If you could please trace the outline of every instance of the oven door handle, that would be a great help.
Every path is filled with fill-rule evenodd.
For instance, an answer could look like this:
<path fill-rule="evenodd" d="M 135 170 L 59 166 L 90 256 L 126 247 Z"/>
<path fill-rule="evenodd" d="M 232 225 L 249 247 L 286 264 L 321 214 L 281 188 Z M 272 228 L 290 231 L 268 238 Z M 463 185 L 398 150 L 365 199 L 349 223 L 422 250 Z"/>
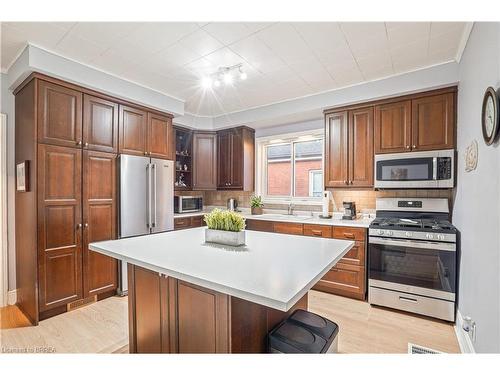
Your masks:
<path fill-rule="evenodd" d="M 391 246 L 401 246 L 413 248 L 423 249 L 438 250 L 456 252 L 456 244 L 454 243 L 437 242 L 425 241 L 419 241 L 399 239 L 387 239 L 376 237 L 369 236 L 369 244 L 377 244 Z"/>

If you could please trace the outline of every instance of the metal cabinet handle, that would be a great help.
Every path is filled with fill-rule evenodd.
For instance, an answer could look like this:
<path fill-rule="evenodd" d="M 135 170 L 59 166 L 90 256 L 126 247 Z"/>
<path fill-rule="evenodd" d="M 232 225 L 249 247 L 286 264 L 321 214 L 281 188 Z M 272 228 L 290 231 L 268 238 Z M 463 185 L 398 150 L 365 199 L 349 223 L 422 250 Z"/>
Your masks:
<path fill-rule="evenodd" d="M 82 145 L 82 141 L 80 140 L 76 142 L 77 147 L 78 146 L 81 146 Z"/>
<path fill-rule="evenodd" d="M 148 163 L 146 167 L 146 180 L 147 184 L 146 193 L 147 194 L 146 199 L 147 220 L 146 224 L 147 228 L 151 228 L 151 174 L 150 170 L 152 165 Z"/>
<path fill-rule="evenodd" d="M 406 149 L 410 149 L 410 145 L 406 145 Z"/>
<path fill-rule="evenodd" d="M 344 180 L 344 184 L 348 185 L 348 181 L 346 180 Z"/>
<path fill-rule="evenodd" d="M 146 151 L 145 150 L 144 155 L 148 156 L 146 155 L 148 155 Z"/>
<path fill-rule="evenodd" d="M 88 147 L 89 145 L 88 141 L 87 143 L 86 141 L 84 144 L 84 147 Z"/>
<path fill-rule="evenodd" d="M 417 146 L 415 145 L 411 146 L 414 148 L 412 149 L 417 149 Z"/>
<path fill-rule="evenodd" d="M 80 223 L 79 224 L 78 223 L 76 227 L 78 228 L 76 229 L 81 229 L 82 228 L 82 224 Z"/>
<path fill-rule="evenodd" d="M 89 223 L 85 223 L 84 226 L 84 228 L 88 228 L 89 225 L 87 224 Z"/>
<path fill-rule="evenodd" d="M 349 180 L 349 184 L 352 185 L 353 183 L 353 181 L 351 180 Z"/>
<path fill-rule="evenodd" d="M 156 207 L 157 203 L 157 193 L 156 189 L 157 183 L 157 179 L 156 164 L 152 164 L 153 178 L 153 197 L 154 201 L 153 206 L 153 217 L 152 228 L 156 227 L 157 215 L 157 211 Z"/>
<path fill-rule="evenodd" d="M 355 238 L 355 235 L 351 233 L 344 233 L 344 237 L 346 238 L 350 238 L 351 239 Z"/>
<path fill-rule="evenodd" d="M 411 298 L 400 296 L 399 295 L 399 299 L 402 301 L 414 303 L 417 303 L 418 301 L 418 300 Z"/>
<path fill-rule="evenodd" d="M 316 236 L 320 236 L 322 235 L 322 231 L 318 230 L 312 230 L 312 234 Z"/>

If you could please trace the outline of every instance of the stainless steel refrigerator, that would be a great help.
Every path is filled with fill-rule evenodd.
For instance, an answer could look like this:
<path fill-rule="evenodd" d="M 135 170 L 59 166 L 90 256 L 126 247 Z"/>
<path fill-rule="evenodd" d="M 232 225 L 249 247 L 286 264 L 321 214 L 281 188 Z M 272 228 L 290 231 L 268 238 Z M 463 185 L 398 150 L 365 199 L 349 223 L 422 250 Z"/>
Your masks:
<path fill-rule="evenodd" d="M 147 157 L 126 155 L 121 154 L 118 159 L 119 167 L 119 237 L 122 238 L 156 233 L 173 230 L 174 226 L 173 210 L 174 182 L 174 161 L 155 159 Z M 127 281 L 127 266 L 126 262 L 121 262 L 120 271 L 119 294 L 126 295 L 128 290 Z"/>

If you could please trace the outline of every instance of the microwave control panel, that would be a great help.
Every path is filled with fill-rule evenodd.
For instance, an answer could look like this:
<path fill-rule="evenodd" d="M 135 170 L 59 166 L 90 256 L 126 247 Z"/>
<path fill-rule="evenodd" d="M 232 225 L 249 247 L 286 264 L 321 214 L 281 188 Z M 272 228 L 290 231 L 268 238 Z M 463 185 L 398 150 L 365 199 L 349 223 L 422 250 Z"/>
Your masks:
<path fill-rule="evenodd" d="M 438 158 L 437 163 L 437 179 L 440 180 L 446 180 L 451 179 L 452 170 L 451 161 L 452 159 L 448 157 L 441 157 L 443 158 Z"/>

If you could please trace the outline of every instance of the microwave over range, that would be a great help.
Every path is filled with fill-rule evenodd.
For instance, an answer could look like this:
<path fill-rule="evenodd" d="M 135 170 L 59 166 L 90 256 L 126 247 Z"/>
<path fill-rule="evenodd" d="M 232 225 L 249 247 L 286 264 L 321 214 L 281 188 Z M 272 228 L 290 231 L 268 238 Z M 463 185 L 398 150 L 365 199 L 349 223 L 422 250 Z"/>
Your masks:
<path fill-rule="evenodd" d="M 174 196 L 174 213 L 185 213 L 201 211 L 203 210 L 203 196 L 186 196 L 181 195 L 177 196 Z"/>
<path fill-rule="evenodd" d="M 389 154 L 381 154 L 375 155 L 375 183 L 373 187 L 383 189 L 402 189 L 406 188 L 415 189 L 423 188 L 427 189 L 438 188 L 454 188 L 455 164 L 455 150 L 438 150 L 432 151 L 413 152 Z"/>

